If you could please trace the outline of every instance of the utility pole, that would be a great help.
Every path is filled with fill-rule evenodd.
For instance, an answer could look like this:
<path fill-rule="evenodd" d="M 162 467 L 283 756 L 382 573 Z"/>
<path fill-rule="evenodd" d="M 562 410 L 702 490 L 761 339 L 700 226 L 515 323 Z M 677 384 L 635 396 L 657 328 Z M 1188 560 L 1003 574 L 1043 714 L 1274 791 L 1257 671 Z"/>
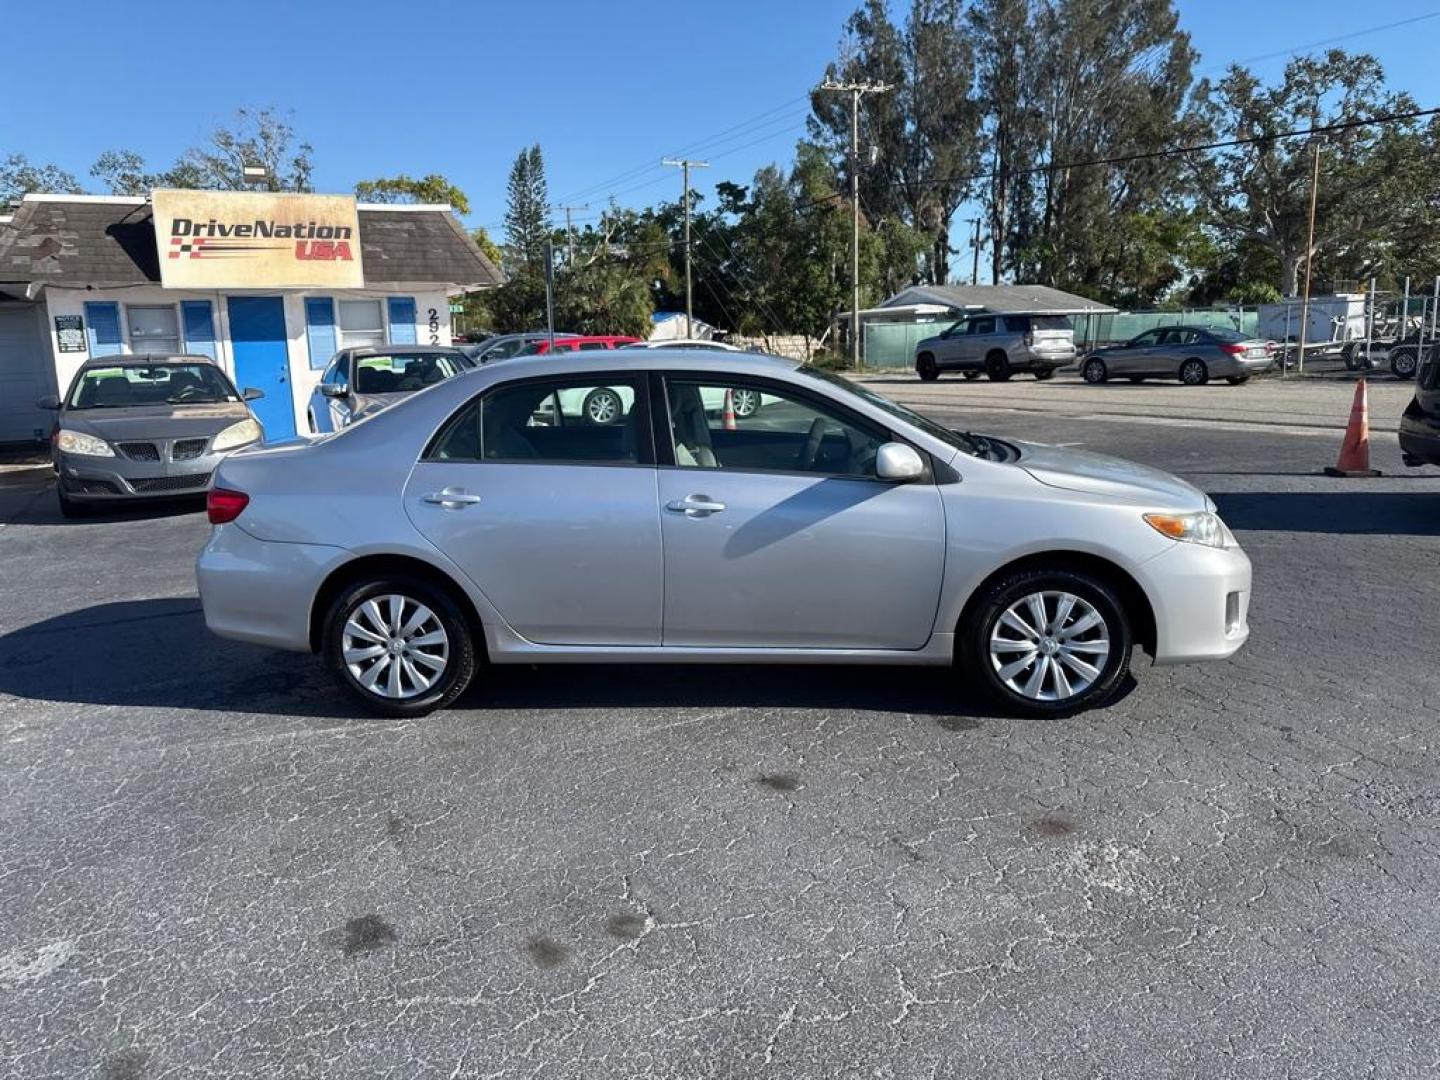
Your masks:
<path fill-rule="evenodd" d="M 859 167 L 858 110 L 862 94 L 887 92 L 891 87 L 886 83 L 844 83 L 828 80 L 819 87 L 824 91 L 847 92 L 851 95 L 851 135 L 850 158 L 852 217 L 852 253 L 851 356 L 853 366 L 857 369 L 861 366 L 860 340 L 859 229 L 860 202 L 859 197 Z"/>
<path fill-rule="evenodd" d="M 567 267 L 573 268 L 575 259 L 575 236 L 573 228 L 572 212 L 579 210 L 589 210 L 588 204 L 574 206 L 558 206 L 554 209 L 564 212 L 566 221 L 567 245 Z"/>
<path fill-rule="evenodd" d="M 981 219 L 977 218 L 965 219 L 974 226 L 972 244 L 972 251 L 973 255 L 971 285 L 978 286 L 978 269 L 980 250 L 980 233 Z"/>
<path fill-rule="evenodd" d="M 549 350 L 553 353 L 555 341 L 553 296 L 554 288 L 554 275 L 553 242 L 547 239 L 545 246 L 545 277 L 547 336 Z"/>
<path fill-rule="evenodd" d="M 1318 138 L 1312 140 L 1313 163 L 1310 196 L 1305 271 L 1300 327 L 1300 336 L 1298 356 L 1298 373 L 1303 375 L 1304 370 L 1311 283 L 1311 274 L 1314 252 L 1314 236 L 1320 165 L 1321 144 Z"/>
<path fill-rule="evenodd" d="M 691 221 L 690 168 L 710 167 L 708 162 L 685 159 L 671 159 L 667 158 L 662 160 L 662 165 L 680 167 L 683 175 L 684 233 L 685 292 L 686 298 L 686 339 L 693 339 L 693 307 L 691 257 Z"/>

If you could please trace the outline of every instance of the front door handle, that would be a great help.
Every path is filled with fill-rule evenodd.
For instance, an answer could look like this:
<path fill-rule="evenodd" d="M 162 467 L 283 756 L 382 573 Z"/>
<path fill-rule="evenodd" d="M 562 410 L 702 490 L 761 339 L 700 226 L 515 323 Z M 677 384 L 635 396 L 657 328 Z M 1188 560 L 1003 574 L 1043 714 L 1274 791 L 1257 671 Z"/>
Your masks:
<path fill-rule="evenodd" d="M 440 506 L 446 509 L 460 509 L 466 506 L 477 504 L 481 502 L 481 497 L 455 488 L 447 488 L 437 492 L 428 493 L 421 496 L 423 502 Z"/>
<path fill-rule="evenodd" d="M 681 499 L 670 502 L 666 507 L 671 512 L 682 513 L 690 517 L 703 517 L 726 510 L 726 504 L 712 499 L 707 495 L 701 494 L 692 494 Z"/>

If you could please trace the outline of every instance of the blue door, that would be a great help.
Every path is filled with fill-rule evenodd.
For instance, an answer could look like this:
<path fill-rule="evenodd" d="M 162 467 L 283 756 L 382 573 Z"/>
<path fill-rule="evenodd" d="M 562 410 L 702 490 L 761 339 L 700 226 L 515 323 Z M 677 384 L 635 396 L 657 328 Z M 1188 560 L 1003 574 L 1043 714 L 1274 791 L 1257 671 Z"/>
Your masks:
<path fill-rule="evenodd" d="M 252 387 L 263 390 L 265 397 L 252 403 L 253 410 L 264 427 L 266 441 L 273 442 L 295 437 L 297 431 L 291 390 L 285 318 L 282 299 L 275 297 L 229 297 L 228 306 L 236 385 L 241 388 Z"/>

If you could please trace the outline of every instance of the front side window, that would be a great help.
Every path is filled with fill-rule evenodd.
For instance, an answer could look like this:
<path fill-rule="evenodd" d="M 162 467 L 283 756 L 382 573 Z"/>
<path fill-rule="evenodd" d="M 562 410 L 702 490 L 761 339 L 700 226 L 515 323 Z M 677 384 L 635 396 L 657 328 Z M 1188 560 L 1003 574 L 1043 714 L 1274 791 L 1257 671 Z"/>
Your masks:
<path fill-rule="evenodd" d="M 172 355 L 181 354 L 176 308 L 170 305 L 156 306 L 126 306 L 132 352 L 140 354 L 146 353 Z"/>
<path fill-rule="evenodd" d="M 88 368 L 82 371 L 72 390 L 67 405 L 72 409 L 120 408 L 149 405 L 207 405 L 241 400 L 228 379 L 214 366 L 207 364 L 164 364 L 148 365 L 132 364 L 121 366 Z"/>
<path fill-rule="evenodd" d="M 509 383 L 493 389 L 455 415 L 439 433 L 427 457 L 439 461 L 493 461 L 588 464 L 640 464 L 650 460 L 648 427 L 638 402 L 642 401 L 639 380 L 627 375 L 597 383 L 594 375 Z"/>
<path fill-rule="evenodd" d="M 458 356 L 449 354 L 395 352 L 361 357 L 355 362 L 356 394 L 402 393 L 418 391 L 463 371 L 463 363 Z"/>
<path fill-rule="evenodd" d="M 668 416 L 675 461 L 680 467 L 739 469 L 862 477 L 873 476 L 876 453 L 888 434 L 804 397 L 750 383 L 674 379 L 667 381 Z"/>
<path fill-rule="evenodd" d="M 341 348 L 350 348 L 385 345 L 386 339 L 380 300 L 340 300 L 337 305 L 337 313 Z"/>
<path fill-rule="evenodd" d="M 1156 345 L 1160 339 L 1162 331 L 1158 329 L 1152 329 L 1139 335 L 1129 343 L 1133 347 L 1148 347 Z"/>

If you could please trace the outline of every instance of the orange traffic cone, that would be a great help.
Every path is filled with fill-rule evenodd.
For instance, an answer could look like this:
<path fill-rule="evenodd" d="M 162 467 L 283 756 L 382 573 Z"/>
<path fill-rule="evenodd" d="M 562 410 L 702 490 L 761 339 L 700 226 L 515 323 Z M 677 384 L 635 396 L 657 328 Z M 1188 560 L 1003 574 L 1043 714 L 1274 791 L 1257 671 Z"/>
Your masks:
<path fill-rule="evenodd" d="M 1358 382 L 1344 439 L 1336 466 L 1324 468 L 1325 475 L 1349 478 L 1376 477 L 1381 475 L 1380 471 L 1370 468 L 1368 410 L 1368 394 L 1365 378 L 1360 378 Z"/>
<path fill-rule="evenodd" d="M 737 429 L 733 398 L 733 390 L 726 389 L 724 395 L 722 417 L 724 430 L 732 431 Z"/>

